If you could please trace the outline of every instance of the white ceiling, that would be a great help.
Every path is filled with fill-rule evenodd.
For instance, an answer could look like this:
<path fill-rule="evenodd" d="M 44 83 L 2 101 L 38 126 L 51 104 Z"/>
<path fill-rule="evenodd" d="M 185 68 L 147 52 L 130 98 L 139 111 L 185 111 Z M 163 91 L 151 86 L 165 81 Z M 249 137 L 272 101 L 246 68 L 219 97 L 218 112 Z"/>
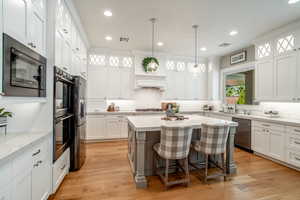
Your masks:
<path fill-rule="evenodd" d="M 199 48 L 203 46 L 207 47 L 207 52 L 200 52 L 200 56 L 218 55 L 222 55 L 229 52 L 249 45 L 256 36 L 300 18 L 300 3 L 289 5 L 286 0 L 73 0 L 81 18 L 84 27 L 92 47 L 104 47 L 120 50 L 134 50 L 151 51 L 151 26 L 149 19 L 153 17 L 158 18 L 157 28 L 159 40 L 166 44 L 161 47 L 156 46 L 156 50 L 160 52 L 164 52 L 176 55 L 193 55 L 194 51 L 194 33 L 192 27 L 193 24 L 199 24 Z M 130 38 L 129 43 L 119 43 L 120 36 L 125 36 Z M 103 11 L 109 9 L 113 12 L 113 16 L 109 18 L 104 16 Z M 218 47 L 219 43 L 228 42 L 233 44 L 232 46 L 225 48 Z M 238 30 L 239 35 L 232 37 L 228 34 L 233 29 Z M 106 35 L 112 36 L 113 40 L 109 42 L 104 39 Z"/>

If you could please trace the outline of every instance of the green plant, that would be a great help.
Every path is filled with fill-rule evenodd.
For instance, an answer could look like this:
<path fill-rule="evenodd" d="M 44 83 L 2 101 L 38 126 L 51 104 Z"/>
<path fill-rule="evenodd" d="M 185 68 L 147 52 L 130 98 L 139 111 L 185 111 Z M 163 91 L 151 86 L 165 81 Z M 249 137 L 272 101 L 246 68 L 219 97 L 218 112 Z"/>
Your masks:
<path fill-rule="evenodd" d="M 159 62 L 158 62 L 157 58 L 153 57 L 147 57 L 143 59 L 142 63 L 143 69 L 144 67 L 145 72 L 154 72 L 158 69 L 156 68 L 152 69 L 148 68 L 148 65 L 152 62 L 153 62 L 158 66 L 159 66 Z"/>
<path fill-rule="evenodd" d="M 12 117 L 12 112 L 9 112 L 4 109 L 6 108 L 0 108 L 0 117 Z"/>

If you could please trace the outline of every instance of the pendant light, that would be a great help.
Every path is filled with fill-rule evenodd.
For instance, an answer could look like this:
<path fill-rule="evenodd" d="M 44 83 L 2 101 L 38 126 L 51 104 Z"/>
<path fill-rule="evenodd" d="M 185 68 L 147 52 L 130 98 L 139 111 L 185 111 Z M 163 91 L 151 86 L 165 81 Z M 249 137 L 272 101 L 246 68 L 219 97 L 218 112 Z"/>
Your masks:
<path fill-rule="evenodd" d="M 193 25 L 192 28 L 194 29 L 195 35 L 195 63 L 194 68 L 197 68 L 198 66 L 198 25 Z"/>
<path fill-rule="evenodd" d="M 152 56 L 151 54 L 152 59 L 150 63 L 148 65 L 148 69 L 151 71 L 156 71 L 158 69 L 158 65 L 155 61 L 154 59 L 154 55 L 155 39 L 155 24 L 157 20 L 156 18 L 151 18 L 150 21 L 152 24 Z"/>

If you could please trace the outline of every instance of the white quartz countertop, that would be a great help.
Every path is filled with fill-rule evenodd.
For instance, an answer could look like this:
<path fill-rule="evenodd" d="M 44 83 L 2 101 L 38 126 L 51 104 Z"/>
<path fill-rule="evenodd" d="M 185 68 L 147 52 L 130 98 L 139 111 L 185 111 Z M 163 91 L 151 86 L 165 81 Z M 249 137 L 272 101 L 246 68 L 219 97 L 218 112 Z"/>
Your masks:
<path fill-rule="evenodd" d="M 252 120 L 263 121 L 261 122 L 277 123 L 282 125 L 291 126 L 295 126 L 300 127 L 300 119 L 284 118 L 280 117 L 276 118 L 272 118 L 267 116 L 251 115 L 240 114 L 234 113 L 227 113 L 216 111 L 210 111 L 209 113 L 215 114 L 217 115 L 233 117 L 247 119 Z"/>
<path fill-rule="evenodd" d="M 6 136 L 1 136 L 0 139 L 0 163 L 17 153 L 23 150 L 23 149 L 32 145 L 41 139 L 45 137 L 51 133 L 47 132 L 33 132 L 31 133 L 9 133 L 8 132 Z"/>
<path fill-rule="evenodd" d="M 158 115 L 163 114 L 166 112 L 154 111 L 120 111 L 116 112 L 100 111 L 95 111 L 93 112 L 89 112 L 86 114 L 91 115 L 151 115 L 156 114 Z M 182 113 L 190 114 L 197 113 L 203 113 L 203 111 L 182 111 L 184 112 L 179 112 Z"/>
<path fill-rule="evenodd" d="M 141 115 L 139 116 L 128 116 L 127 118 L 130 124 L 133 126 L 135 130 L 141 131 L 145 130 L 160 130 L 161 125 L 162 126 L 167 126 L 184 127 L 188 126 L 196 128 L 200 128 L 202 124 L 204 124 L 214 126 L 221 126 L 223 125 L 236 126 L 239 124 L 237 123 L 232 121 L 228 121 L 214 118 L 207 117 L 194 115 L 185 115 L 188 119 L 183 120 L 169 121 L 160 119 L 165 116 L 164 115 L 158 116 Z"/>

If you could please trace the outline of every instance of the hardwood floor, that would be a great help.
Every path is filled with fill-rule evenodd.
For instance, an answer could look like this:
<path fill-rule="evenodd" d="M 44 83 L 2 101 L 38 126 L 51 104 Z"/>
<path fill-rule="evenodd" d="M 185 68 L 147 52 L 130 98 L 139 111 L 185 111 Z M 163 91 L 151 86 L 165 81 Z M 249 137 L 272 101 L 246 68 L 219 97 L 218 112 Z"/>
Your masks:
<path fill-rule="evenodd" d="M 181 200 L 185 199 L 192 200 L 196 199 L 209 200 L 300 200 L 300 172 L 287 168 L 283 166 L 248 153 L 237 149 L 235 155 L 238 167 L 238 173 L 231 180 L 226 182 L 220 181 L 210 181 L 208 185 L 204 185 L 193 172 L 191 176 L 191 183 L 190 187 L 177 186 L 166 191 L 163 186 L 158 177 L 149 177 L 149 189 L 136 189 L 131 175 L 128 161 L 126 156 L 127 150 L 127 141 L 88 144 L 87 151 L 87 160 L 81 171 L 70 173 L 66 178 L 54 197 L 54 200 L 148 200 L 152 199 L 159 200 Z"/>

